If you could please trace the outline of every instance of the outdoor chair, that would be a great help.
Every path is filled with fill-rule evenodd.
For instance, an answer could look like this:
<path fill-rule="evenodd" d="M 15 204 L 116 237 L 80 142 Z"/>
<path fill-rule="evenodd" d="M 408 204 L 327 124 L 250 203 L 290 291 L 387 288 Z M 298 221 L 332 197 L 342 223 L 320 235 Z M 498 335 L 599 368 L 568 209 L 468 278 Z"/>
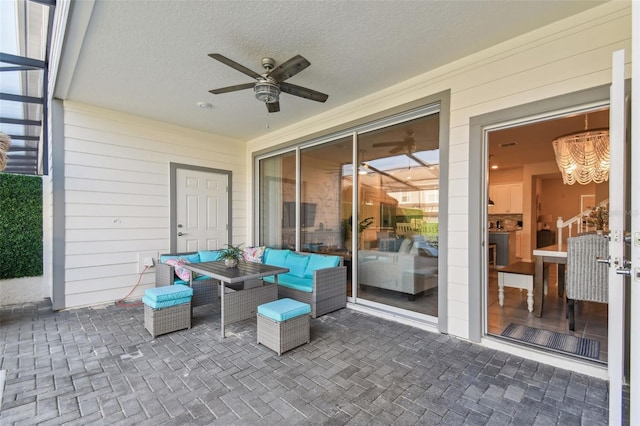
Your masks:
<path fill-rule="evenodd" d="M 608 258 L 608 239 L 604 235 L 590 233 L 567 238 L 567 264 L 565 288 L 567 300 L 567 313 L 569 320 L 569 329 L 575 332 L 575 300 L 608 303 L 608 268 L 606 264 L 597 263 L 597 258 Z"/>

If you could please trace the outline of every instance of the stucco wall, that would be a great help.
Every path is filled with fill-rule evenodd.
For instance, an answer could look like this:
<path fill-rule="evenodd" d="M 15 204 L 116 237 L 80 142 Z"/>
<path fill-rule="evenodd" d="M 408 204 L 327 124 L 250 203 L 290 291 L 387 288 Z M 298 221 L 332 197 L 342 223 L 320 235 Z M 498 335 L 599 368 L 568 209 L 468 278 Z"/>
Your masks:
<path fill-rule="evenodd" d="M 469 301 L 469 286 L 479 283 L 469 283 L 468 250 L 468 207 L 469 181 L 483 179 L 483 176 L 469 176 L 469 161 L 483 161 L 479 158 L 469 159 L 469 121 L 471 117 L 519 105 L 610 83 L 611 79 L 611 56 L 614 51 L 625 48 L 629 53 L 631 46 L 631 7 L 629 2 L 610 2 L 584 12 L 421 75 L 352 103 L 249 142 L 248 162 L 252 153 L 264 150 L 272 146 L 328 133 L 354 122 L 360 122 L 388 110 L 395 110 L 424 97 L 451 89 L 449 194 L 441 194 L 449 199 L 448 254 L 448 328 L 450 334 L 466 338 L 469 336 L 469 303 L 483 303 L 478 300 Z"/>

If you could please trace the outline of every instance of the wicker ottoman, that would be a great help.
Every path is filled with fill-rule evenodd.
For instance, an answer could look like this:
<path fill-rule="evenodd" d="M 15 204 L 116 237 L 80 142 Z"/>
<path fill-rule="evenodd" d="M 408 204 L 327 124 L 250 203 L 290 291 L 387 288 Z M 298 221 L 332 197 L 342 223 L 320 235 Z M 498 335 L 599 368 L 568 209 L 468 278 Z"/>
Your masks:
<path fill-rule="evenodd" d="M 193 289 L 185 286 L 167 286 L 157 288 L 147 289 L 143 298 L 144 308 L 144 327 L 150 332 L 153 337 L 175 331 L 191 327 L 191 300 L 193 293 Z"/>
<path fill-rule="evenodd" d="M 257 306 L 257 343 L 260 343 L 276 352 L 280 355 L 285 352 L 306 343 L 310 341 L 310 319 L 311 305 L 287 298 L 285 298 Z"/>

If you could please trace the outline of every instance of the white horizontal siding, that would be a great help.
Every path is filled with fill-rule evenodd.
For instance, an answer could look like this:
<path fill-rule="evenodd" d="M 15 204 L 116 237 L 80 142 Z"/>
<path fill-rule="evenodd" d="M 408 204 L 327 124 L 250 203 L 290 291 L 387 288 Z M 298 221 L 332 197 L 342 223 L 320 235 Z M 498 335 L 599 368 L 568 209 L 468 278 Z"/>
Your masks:
<path fill-rule="evenodd" d="M 600 6 L 495 46 L 378 92 L 352 103 L 249 142 L 249 152 L 254 152 L 335 128 L 385 110 L 401 106 L 446 90 L 450 90 L 449 167 L 449 202 L 448 249 L 448 333 L 465 338 L 469 336 L 468 303 L 482 303 L 482 301 L 468 301 L 469 286 L 480 282 L 469 283 L 467 228 L 459 225 L 469 221 L 468 205 L 468 188 L 470 179 L 481 179 L 481 176 L 469 176 L 469 162 L 479 160 L 469 158 L 469 123 L 471 117 L 610 83 L 611 75 L 611 55 L 613 51 L 624 48 L 631 51 L 631 10 L 629 2 L 609 2 Z M 631 65 L 627 63 L 627 76 Z"/>
<path fill-rule="evenodd" d="M 67 257 L 79 254 L 84 254 L 89 253 L 96 254 L 120 252 L 134 252 L 132 253 L 142 252 L 157 251 L 161 253 L 167 253 L 169 250 L 169 232 L 167 228 L 164 238 L 127 241 L 125 246 L 122 241 L 111 240 L 105 241 L 97 241 L 67 242 L 65 245 L 65 252 Z"/>
<path fill-rule="evenodd" d="M 65 302 L 67 308 L 112 302 L 123 297 L 141 280 L 132 297 L 141 296 L 146 288 L 156 285 L 153 270 L 140 276 L 138 260 L 141 253 L 166 253 L 170 244 L 169 237 L 170 210 L 169 171 L 171 162 L 231 171 L 233 179 L 233 236 L 234 242 L 246 237 L 247 197 L 246 143 L 232 139 L 80 104 L 65 103 Z"/>

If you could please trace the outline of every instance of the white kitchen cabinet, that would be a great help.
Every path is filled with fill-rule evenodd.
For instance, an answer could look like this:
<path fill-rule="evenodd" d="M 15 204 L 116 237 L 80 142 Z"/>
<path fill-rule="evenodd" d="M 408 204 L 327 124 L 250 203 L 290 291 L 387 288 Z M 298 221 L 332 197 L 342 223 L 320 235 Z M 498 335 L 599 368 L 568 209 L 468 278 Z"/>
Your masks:
<path fill-rule="evenodd" d="M 489 188 L 489 197 L 495 204 L 489 208 L 489 213 L 494 214 L 514 213 L 521 214 L 523 210 L 522 205 L 523 204 L 522 185 L 520 182 L 515 184 L 509 184 L 491 185 Z"/>

